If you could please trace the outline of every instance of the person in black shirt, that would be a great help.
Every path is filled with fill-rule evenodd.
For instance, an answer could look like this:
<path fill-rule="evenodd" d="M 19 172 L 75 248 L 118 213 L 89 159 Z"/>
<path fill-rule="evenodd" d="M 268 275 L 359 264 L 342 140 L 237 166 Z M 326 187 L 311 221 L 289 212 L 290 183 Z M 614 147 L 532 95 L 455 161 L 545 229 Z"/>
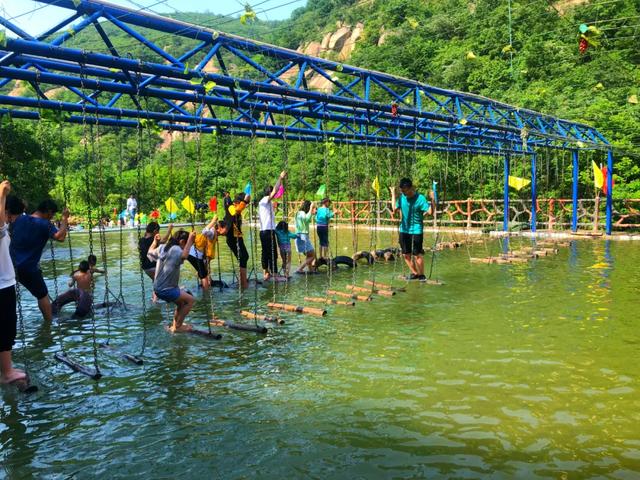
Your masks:
<path fill-rule="evenodd" d="M 248 285 L 247 267 L 249 256 L 247 249 L 245 245 L 242 230 L 242 213 L 247 206 L 250 200 L 250 195 L 243 193 L 239 193 L 236 197 L 235 201 L 228 207 L 225 206 L 225 219 L 218 223 L 217 231 L 219 235 L 226 237 L 226 242 L 233 255 L 235 256 L 239 263 L 239 271 L 240 285 L 242 290 L 246 289 Z"/>
<path fill-rule="evenodd" d="M 150 247 L 153 242 L 155 237 L 160 231 L 160 225 L 156 222 L 150 222 L 146 228 L 145 235 L 139 239 L 139 250 L 141 267 L 148 276 L 153 280 L 155 279 L 156 263 L 148 258 L 148 254 Z M 161 239 L 161 243 L 165 243 L 171 235 L 173 227 L 173 224 L 169 224 L 167 234 Z M 152 297 L 154 302 L 157 300 L 155 292 Z"/>

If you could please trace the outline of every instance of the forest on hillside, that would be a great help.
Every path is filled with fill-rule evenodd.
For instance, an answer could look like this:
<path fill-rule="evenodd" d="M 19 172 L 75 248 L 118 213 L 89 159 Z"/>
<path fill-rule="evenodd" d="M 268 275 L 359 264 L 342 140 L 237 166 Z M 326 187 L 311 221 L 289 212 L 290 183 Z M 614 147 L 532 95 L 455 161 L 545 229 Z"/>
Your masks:
<path fill-rule="evenodd" d="M 179 19 L 297 49 L 336 29 L 337 23 L 351 25 L 361 22 L 365 27 L 347 63 L 411 78 L 435 86 L 479 94 L 518 106 L 593 125 L 614 144 L 616 160 L 614 198 L 640 198 L 640 118 L 638 101 L 640 81 L 637 27 L 640 23 L 640 7 L 635 0 L 550 1 L 542 0 L 315 0 L 295 11 L 289 20 L 276 22 L 257 20 L 244 24 L 237 19 L 201 13 L 175 14 Z M 31 204 L 48 195 L 68 204 L 73 211 L 82 215 L 91 204 L 108 212 L 121 208 L 130 192 L 136 192 L 145 211 L 161 207 L 169 195 L 179 200 L 186 195 L 203 202 L 222 190 L 241 191 L 249 180 L 259 187 L 269 183 L 284 167 L 290 171 L 288 183 L 289 198 L 311 198 L 322 183 L 335 199 L 370 199 L 372 178 L 378 176 L 383 187 L 397 182 L 399 175 L 411 174 L 422 187 L 438 180 L 447 199 L 474 197 L 492 198 L 502 196 L 502 160 L 497 157 L 405 151 L 366 147 L 242 139 L 220 136 L 173 135 L 173 142 L 149 126 L 141 130 L 66 124 L 52 115 L 37 123 L 12 120 L 5 115 L 0 122 L 0 172 L 12 179 L 16 188 Z M 569 154 L 541 151 L 538 170 L 539 196 L 570 196 L 571 166 Z M 583 156 L 579 195 L 590 198 L 594 195 L 590 161 L 603 162 L 603 154 L 588 153 Z M 128 51 L 133 58 L 145 58 L 148 50 L 115 31 L 110 32 L 115 46 Z M 579 38 L 581 24 L 598 26 L 598 44 L 580 53 Z M 100 40 L 96 33 L 87 31 L 71 40 L 71 46 L 91 50 Z M 165 36 L 156 40 L 169 51 L 182 51 L 182 38 Z M 530 176 L 527 161 L 516 160 L 513 175 Z M 37 95 L 26 87 L 22 94 Z M 513 195 L 528 196 L 526 189 Z M 4 92 L 17 86 L 7 85 Z"/>

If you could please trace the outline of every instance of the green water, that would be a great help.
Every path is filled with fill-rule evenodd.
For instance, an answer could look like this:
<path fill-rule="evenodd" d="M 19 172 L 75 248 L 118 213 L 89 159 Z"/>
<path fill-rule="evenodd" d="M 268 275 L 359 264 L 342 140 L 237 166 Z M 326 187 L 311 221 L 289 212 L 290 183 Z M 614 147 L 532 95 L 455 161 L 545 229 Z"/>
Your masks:
<path fill-rule="evenodd" d="M 114 311 L 109 329 L 103 313 L 98 318 L 98 337 L 138 354 L 144 346 L 145 366 L 135 366 L 100 352 L 98 358 L 104 377 L 99 383 L 72 372 L 52 358 L 62 343 L 72 357 L 92 364 L 91 323 L 64 319 L 62 326 L 43 327 L 30 298 L 25 303 L 28 368 L 41 390 L 30 398 L 3 388 L 0 412 L 0 478 L 176 478 L 301 478 L 640 478 L 639 328 L 640 244 L 581 241 L 553 256 L 522 265 L 471 265 L 468 258 L 498 251 L 497 241 L 437 254 L 434 276 L 447 283 L 441 286 L 409 285 L 406 293 L 358 304 L 355 308 L 331 307 L 326 318 L 284 315 L 287 324 L 271 328 L 266 336 L 222 330 L 223 339 L 218 342 L 192 336 L 171 336 L 162 328 L 168 317 L 161 307 L 151 306 L 143 323 L 140 281 L 136 270 L 135 235 L 126 233 L 123 288 L 130 309 Z M 305 294 L 321 296 L 330 279 L 320 275 L 272 288 L 249 291 L 240 303 L 237 291 L 215 292 L 213 307 L 220 317 L 239 321 L 235 311 L 274 299 L 297 303 Z M 110 288 L 118 293 L 118 235 L 109 235 Z M 394 263 L 375 267 L 378 280 L 390 282 L 404 269 Z M 198 293 L 200 301 L 190 318 L 194 324 L 204 325 L 208 314 L 207 298 Z M 330 280 L 338 289 L 355 279 L 352 271 L 341 271 Z M 74 236 L 74 257 L 87 254 L 86 237 Z M 185 263 L 182 282 L 195 290 L 195 276 Z M 339 250 L 350 251 L 351 233 L 342 230 Z M 57 250 L 58 268 L 67 270 L 67 253 L 63 247 Z M 355 281 L 360 284 L 374 272 L 365 267 L 356 270 Z M 52 265 L 45 257 L 42 267 L 51 279 Z M 224 249 L 222 269 L 229 273 L 228 252 Z M 363 247 L 369 242 L 369 235 L 361 230 L 359 238 Z M 382 234 L 380 245 L 389 244 L 388 234 Z"/>

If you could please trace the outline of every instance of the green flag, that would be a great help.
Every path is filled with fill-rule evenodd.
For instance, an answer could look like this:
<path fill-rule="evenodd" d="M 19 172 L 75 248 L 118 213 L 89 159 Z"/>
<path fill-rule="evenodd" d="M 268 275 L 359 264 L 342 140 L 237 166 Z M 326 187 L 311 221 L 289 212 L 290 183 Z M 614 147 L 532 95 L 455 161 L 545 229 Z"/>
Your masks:
<path fill-rule="evenodd" d="M 316 193 L 316 196 L 319 197 L 324 197 L 326 193 L 326 185 L 324 184 L 322 184 L 318 189 Z"/>

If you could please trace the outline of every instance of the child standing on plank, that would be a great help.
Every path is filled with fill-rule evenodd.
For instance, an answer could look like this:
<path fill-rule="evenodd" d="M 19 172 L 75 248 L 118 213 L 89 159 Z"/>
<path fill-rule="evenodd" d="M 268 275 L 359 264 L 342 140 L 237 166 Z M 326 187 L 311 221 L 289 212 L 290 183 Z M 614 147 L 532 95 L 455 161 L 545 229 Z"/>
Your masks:
<path fill-rule="evenodd" d="M 150 260 L 147 255 L 156 235 L 160 234 L 160 225 L 155 221 L 151 221 L 146 227 L 145 234 L 139 240 L 138 245 L 140 257 L 140 266 L 148 277 L 152 280 L 155 278 L 156 262 Z M 169 224 L 168 229 L 164 237 L 162 237 L 160 243 L 166 243 L 170 236 L 173 230 L 173 224 Z M 155 293 L 152 293 L 152 301 L 156 303 L 157 299 Z"/>
<path fill-rule="evenodd" d="M 283 269 L 285 277 L 289 278 L 291 263 L 291 240 L 297 238 L 297 235 L 289 231 L 289 224 L 285 221 L 280 221 L 276 227 L 276 233 L 279 250 L 282 258 Z"/>
<path fill-rule="evenodd" d="M 239 270 L 240 286 L 241 290 L 245 290 L 248 286 L 247 267 L 249 255 L 244 242 L 242 230 L 242 213 L 250 200 L 250 194 L 238 193 L 234 203 L 225 208 L 226 213 L 224 221 L 218 222 L 217 230 L 218 234 L 226 237 L 226 242 L 233 255 L 235 256 L 239 263 Z"/>
<path fill-rule="evenodd" d="M 274 186 L 265 187 L 262 198 L 259 202 L 258 209 L 260 228 L 261 256 L 264 279 L 266 281 L 270 280 L 277 272 L 277 242 L 275 232 L 275 214 L 273 204 L 273 200 L 281 186 L 283 181 L 286 176 L 286 172 L 282 171 Z"/>
<path fill-rule="evenodd" d="M 316 215 L 316 230 L 320 246 L 320 258 L 327 258 L 330 256 L 329 245 L 329 222 L 334 216 L 334 212 L 330 208 L 331 202 L 329 198 L 324 198 L 321 202 L 321 207 L 318 208 Z"/>
<path fill-rule="evenodd" d="M 200 234 L 196 234 L 193 246 L 192 244 L 187 260 L 194 268 L 198 276 L 200 286 L 206 290 L 210 287 L 211 281 L 210 282 L 208 263 L 215 258 L 216 251 L 217 237 L 218 233 L 214 227 L 217 223 L 217 216 L 214 216 L 210 223 L 204 228 Z"/>
<path fill-rule="evenodd" d="M 7 222 L 6 207 L 7 196 L 11 188 L 10 182 L 6 180 L 0 183 L 0 383 L 9 384 L 26 378 L 26 373 L 18 369 L 13 368 L 12 357 L 12 350 L 15 340 L 17 329 L 16 300 L 16 283 L 14 269 L 9 251 L 10 239 Z"/>
<path fill-rule="evenodd" d="M 316 257 L 314 248 L 309 235 L 310 224 L 315 208 L 315 204 L 305 199 L 295 217 L 297 238 L 296 239 L 296 249 L 299 254 L 305 255 L 305 259 L 304 263 L 300 265 L 296 271 L 296 273 L 300 274 L 304 273 L 305 266 L 309 272 L 314 271 L 314 267 L 313 267 Z"/>
<path fill-rule="evenodd" d="M 180 268 L 182 263 L 188 256 L 196 236 L 195 232 L 187 233 L 186 231 L 180 230 L 163 245 L 160 245 L 160 236 L 156 235 L 154 242 L 149 251 L 149 256 L 157 261 L 156 272 L 154 282 L 154 290 L 158 298 L 167 302 L 177 304 L 170 331 L 174 333 L 190 331 L 192 326 L 184 323 L 186 316 L 191 310 L 195 302 L 194 296 L 179 288 Z"/>

